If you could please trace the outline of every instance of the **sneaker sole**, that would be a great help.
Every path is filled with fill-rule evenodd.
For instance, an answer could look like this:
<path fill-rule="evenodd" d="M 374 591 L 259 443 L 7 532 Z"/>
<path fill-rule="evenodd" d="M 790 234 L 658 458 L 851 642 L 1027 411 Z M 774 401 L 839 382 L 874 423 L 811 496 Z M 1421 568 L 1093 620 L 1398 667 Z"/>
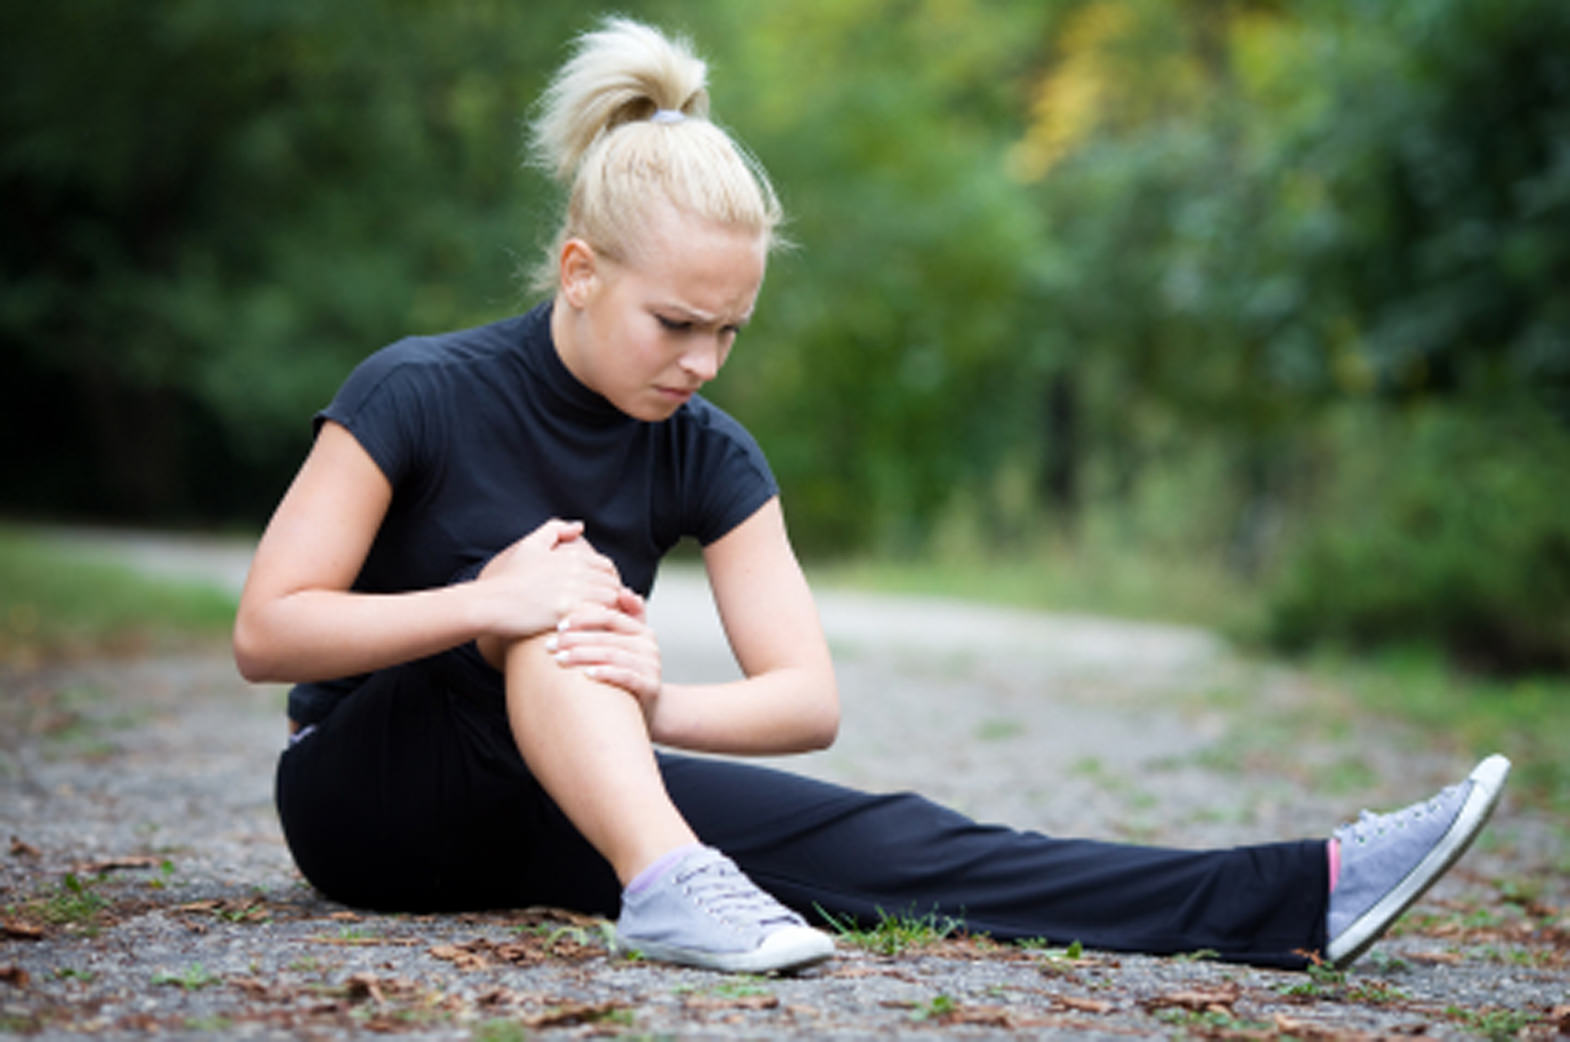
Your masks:
<path fill-rule="evenodd" d="M 631 942 L 618 939 L 615 947 L 621 951 L 635 951 L 648 959 L 726 972 L 757 973 L 799 970 L 826 960 L 835 953 L 833 941 L 820 931 L 804 926 L 779 930 L 769 936 L 758 948 L 744 952 L 713 952 L 654 942 Z"/>
<path fill-rule="evenodd" d="M 1505 756 L 1495 754 L 1486 758 L 1475 767 L 1469 776 L 1473 786 L 1451 826 L 1424 858 L 1393 888 L 1326 946 L 1326 957 L 1334 968 L 1341 969 L 1353 962 L 1465 852 L 1487 821 L 1499 799 L 1512 764 Z"/>

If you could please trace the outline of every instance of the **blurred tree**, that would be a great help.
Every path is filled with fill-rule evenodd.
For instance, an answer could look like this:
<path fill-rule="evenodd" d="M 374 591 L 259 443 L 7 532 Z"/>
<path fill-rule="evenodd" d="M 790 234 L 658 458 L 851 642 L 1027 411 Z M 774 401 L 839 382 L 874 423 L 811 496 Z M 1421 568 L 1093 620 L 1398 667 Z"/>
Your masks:
<path fill-rule="evenodd" d="M 77 5 L 11 5 L 0 18 L 0 96 L 3 100 L 0 182 L 12 204 L 5 209 L 0 337 L 24 379 L 7 411 L 5 435 L 16 442 L 45 427 L 63 431 L 60 454 L 41 446 L 30 473 L 7 485 L 9 505 L 153 516 L 265 512 L 303 448 L 308 419 L 357 358 L 398 334 L 458 325 L 517 308 L 513 270 L 542 216 L 541 181 L 519 177 L 521 116 L 581 16 L 573 6 L 351 1 L 340 3 L 178 0 L 149 6 L 85 0 Z M 78 455 L 86 466 L 73 478 L 67 465 Z"/>

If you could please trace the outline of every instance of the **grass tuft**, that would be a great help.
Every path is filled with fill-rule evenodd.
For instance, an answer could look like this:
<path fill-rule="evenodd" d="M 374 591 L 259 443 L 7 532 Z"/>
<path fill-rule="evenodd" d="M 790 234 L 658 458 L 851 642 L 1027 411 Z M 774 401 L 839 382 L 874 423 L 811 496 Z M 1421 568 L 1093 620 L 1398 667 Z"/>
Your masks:
<path fill-rule="evenodd" d="M 922 916 L 912 914 L 890 914 L 880 908 L 878 922 L 869 928 L 862 926 L 849 916 L 838 917 L 819 907 L 818 912 L 844 942 L 883 955 L 892 956 L 938 943 L 961 930 L 964 925 L 961 920 L 939 915 L 935 910 Z"/>

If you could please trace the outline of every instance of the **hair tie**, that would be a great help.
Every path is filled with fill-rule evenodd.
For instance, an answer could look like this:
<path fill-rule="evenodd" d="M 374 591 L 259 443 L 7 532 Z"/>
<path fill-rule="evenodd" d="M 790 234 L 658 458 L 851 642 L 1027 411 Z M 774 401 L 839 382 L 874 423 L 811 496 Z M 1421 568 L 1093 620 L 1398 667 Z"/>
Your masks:
<path fill-rule="evenodd" d="M 661 109 L 656 110 L 650 118 L 651 122 L 659 124 L 671 124 L 683 122 L 687 117 L 681 110 Z"/>

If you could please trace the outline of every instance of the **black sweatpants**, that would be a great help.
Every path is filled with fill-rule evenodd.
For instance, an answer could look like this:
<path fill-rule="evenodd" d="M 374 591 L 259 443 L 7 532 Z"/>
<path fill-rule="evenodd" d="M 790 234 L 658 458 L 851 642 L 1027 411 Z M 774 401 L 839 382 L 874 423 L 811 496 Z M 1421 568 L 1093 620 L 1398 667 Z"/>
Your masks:
<path fill-rule="evenodd" d="M 761 886 L 814 921 L 817 909 L 870 924 L 882 914 L 945 915 L 1002 940 L 1033 937 L 1103 949 L 1163 954 L 1211 948 L 1229 960 L 1296 968 L 1325 943 L 1327 868 L 1323 839 L 1196 852 L 1049 836 L 978 823 L 911 793 L 874 795 L 746 763 L 664 754 L 658 758 L 670 796 L 702 841 L 727 853 Z M 324 894 L 349 905 L 380 910 L 442 911 L 548 905 L 614 916 L 621 889 L 608 863 L 587 843 L 531 776 L 514 744 L 499 691 L 477 692 L 450 655 L 377 673 L 279 759 L 276 796 L 285 836 L 301 872 Z"/>

